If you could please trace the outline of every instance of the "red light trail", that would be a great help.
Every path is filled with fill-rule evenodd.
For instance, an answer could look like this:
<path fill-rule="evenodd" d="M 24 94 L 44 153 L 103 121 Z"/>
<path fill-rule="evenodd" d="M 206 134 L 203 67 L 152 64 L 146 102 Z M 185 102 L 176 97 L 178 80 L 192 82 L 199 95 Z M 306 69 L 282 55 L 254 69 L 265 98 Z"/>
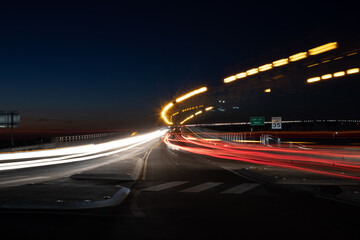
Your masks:
<path fill-rule="evenodd" d="M 218 158 L 241 161 L 251 163 L 280 167 L 304 171 L 326 175 L 351 179 L 360 180 L 360 154 L 344 150 L 330 149 L 298 149 L 282 147 L 269 147 L 251 144 L 238 144 L 219 141 L 213 142 L 210 140 L 204 140 L 200 138 L 190 137 L 185 135 L 175 134 L 168 134 L 163 138 L 164 143 L 173 148 L 189 152 Z"/>

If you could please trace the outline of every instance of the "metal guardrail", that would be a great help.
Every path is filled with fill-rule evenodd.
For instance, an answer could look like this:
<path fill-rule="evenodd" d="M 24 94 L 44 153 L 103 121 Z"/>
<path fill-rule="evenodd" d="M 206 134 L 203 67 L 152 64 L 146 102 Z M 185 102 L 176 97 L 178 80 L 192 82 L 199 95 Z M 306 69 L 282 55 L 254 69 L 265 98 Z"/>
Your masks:
<path fill-rule="evenodd" d="M 300 144 L 295 144 L 291 141 L 286 139 L 282 139 L 278 137 L 267 134 L 262 134 L 258 135 L 250 133 L 238 132 L 226 132 L 205 128 L 196 126 L 198 127 L 188 127 L 188 129 L 202 137 L 216 138 L 224 141 L 242 143 L 256 143 L 261 145 L 282 147 L 282 146 L 291 148 L 296 147 L 305 147 Z"/>
<path fill-rule="evenodd" d="M 119 133 L 115 132 L 112 132 L 110 133 L 104 133 L 90 134 L 84 135 L 68 136 L 64 136 L 58 137 L 56 138 L 56 142 L 72 142 L 77 141 L 88 140 L 100 138 L 112 136 Z"/>

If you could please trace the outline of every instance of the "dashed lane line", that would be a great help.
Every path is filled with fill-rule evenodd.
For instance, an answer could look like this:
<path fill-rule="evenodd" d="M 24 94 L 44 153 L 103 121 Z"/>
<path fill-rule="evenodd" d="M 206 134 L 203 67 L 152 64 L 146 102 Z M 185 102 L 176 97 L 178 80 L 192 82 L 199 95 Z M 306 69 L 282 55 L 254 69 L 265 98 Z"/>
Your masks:
<path fill-rule="evenodd" d="M 195 193 L 204 191 L 217 186 L 223 183 L 224 182 L 208 182 L 192 187 L 182 190 L 181 192 L 190 192 Z"/>
<path fill-rule="evenodd" d="M 229 194 L 241 194 L 250 190 L 260 185 L 261 184 L 255 183 L 245 183 L 241 184 L 226 190 L 220 193 Z"/>
<path fill-rule="evenodd" d="M 183 184 L 188 183 L 188 181 L 171 181 L 173 182 L 168 182 L 163 184 L 157 185 L 143 189 L 141 190 L 146 191 L 159 191 L 167 189 L 174 187 L 179 186 Z"/>

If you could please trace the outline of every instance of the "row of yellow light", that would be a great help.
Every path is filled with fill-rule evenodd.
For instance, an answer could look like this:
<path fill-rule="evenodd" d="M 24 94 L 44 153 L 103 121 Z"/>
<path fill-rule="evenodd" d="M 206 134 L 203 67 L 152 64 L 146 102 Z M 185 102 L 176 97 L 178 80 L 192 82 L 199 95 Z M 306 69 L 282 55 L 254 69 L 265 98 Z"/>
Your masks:
<path fill-rule="evenodd" d="M 178 103 L 183 101 L 193 96 L 207 91 L 207 89 L 206 87 L 202 87 L 202 88 L 197 89 L 182 96 L 176 99 L 175 102 Z M 169 125 L 170 125 L 174 124 L 167 118 L 166 114 L 168 110 L 174 106 L 174 103 L 172 102 L 170 102 L 163 108 L 161 112 L 161 116 L 165 123 Z"/>
<path fill-rule="evenodd" d="M 200 88 L 191 92 L 188 93 L 176 99 L 176 101 L 177 103 L 189 98 L 200 93 L 207 91 L 207 88 L 205 87 L 201 87 L 203 88 Z"/>
<path fill-rule="evenodd" d="M 272 69 L 274 67 L 279 67 L 288 64 L 290 60 L 290 62 L 294 62 L 305 58 L 309 55 L 316 55 L 337 48 L 337 42 L 330 42 L 332 43 L 325 44 L 315 48 L 308 50 L 308 52 L 301 52 L 288 57 L 289 58 L 284 58 L 273 62 L 268 64 L 263 65 L 257 68 L 253 68 L 245 72 L 240 73 L 229 77 L 224 79 L 224 83 L 227 83 L 249 76 Z"/>
<path fill-rule="evenodd" d="M 197 112 L 196 113 L 189 116 L 179 123 L 182 124 L 183 124 L 187 121 L 193 118 L 193 117 L 203 113 L 203 111 L 201 110 Z M 205 111 L 209 111 L 214 108 L 212 107 L 214 106 L 211 106 L 206 108 L 205 107 Z"/>
<path fill-rule="evenodd" d="M 182 110 L 182 112 L 184 112 L 192 110 L 203 107 L 205 105 L 198 105 L 200 106 L 196 106 L 188 108 Z"/>
<path fill-rule="evenodd" d="M 349 75 L 352 74 L 359 73 L 359 68 L 351 68 L 353 69 L 348 69 L 345 73 L 345 71 L 334 72 L 336 73 L 330 74 L 326 74 L 321 76 L 314 77 L 307 79 L 307 83 L 311 83 L 321 81 L 319 80 L 324 80 L 329 79 L 333 77 L 340 77 L 345 76 L 345 74 Z"/>
<path fill-rule="evenodd" d="M 323 63 L 326 63 L 331 61 L 338 60 L 344 58 L 344 56 L 338 56 L 340 57 L 336 57 L 332 59 L 328 59 L 324 60 L 321 62 L 315 63 L 307 66 L 307 67 L 311 68 L 309 67 L 313 67 Z M 345 55 L 347 56 L 351 56 L 359 53 L 357 52 L 352 52 Z"/>

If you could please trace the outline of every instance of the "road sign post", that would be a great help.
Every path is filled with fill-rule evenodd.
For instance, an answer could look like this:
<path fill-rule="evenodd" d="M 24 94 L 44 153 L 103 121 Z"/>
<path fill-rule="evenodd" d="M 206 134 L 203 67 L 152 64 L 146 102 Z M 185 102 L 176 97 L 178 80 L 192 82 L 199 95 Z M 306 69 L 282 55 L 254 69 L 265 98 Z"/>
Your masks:
<path fill-rule="evenodd" d="M 250 117 L 250 125 L 253 126 L 263 126 L 265 121 L 265 118 L 263 117 Z"/>
<path fill-rule="evenodd" d="M 281 117 L 272 117 L 272 120 L 271 125 L 272 129 L 282 129 L 282 121 Z"/>
<path fill-rule="evenodd" d="M 20 124 L 20 116 L 19 112 L 15 111 L 0 111 L 0 127 L 5 128 L 11 128 L 11 147 L 15 146 L 14 145 L 14 136 L 13 131 L 14 127 L 18 127 Z"/>

